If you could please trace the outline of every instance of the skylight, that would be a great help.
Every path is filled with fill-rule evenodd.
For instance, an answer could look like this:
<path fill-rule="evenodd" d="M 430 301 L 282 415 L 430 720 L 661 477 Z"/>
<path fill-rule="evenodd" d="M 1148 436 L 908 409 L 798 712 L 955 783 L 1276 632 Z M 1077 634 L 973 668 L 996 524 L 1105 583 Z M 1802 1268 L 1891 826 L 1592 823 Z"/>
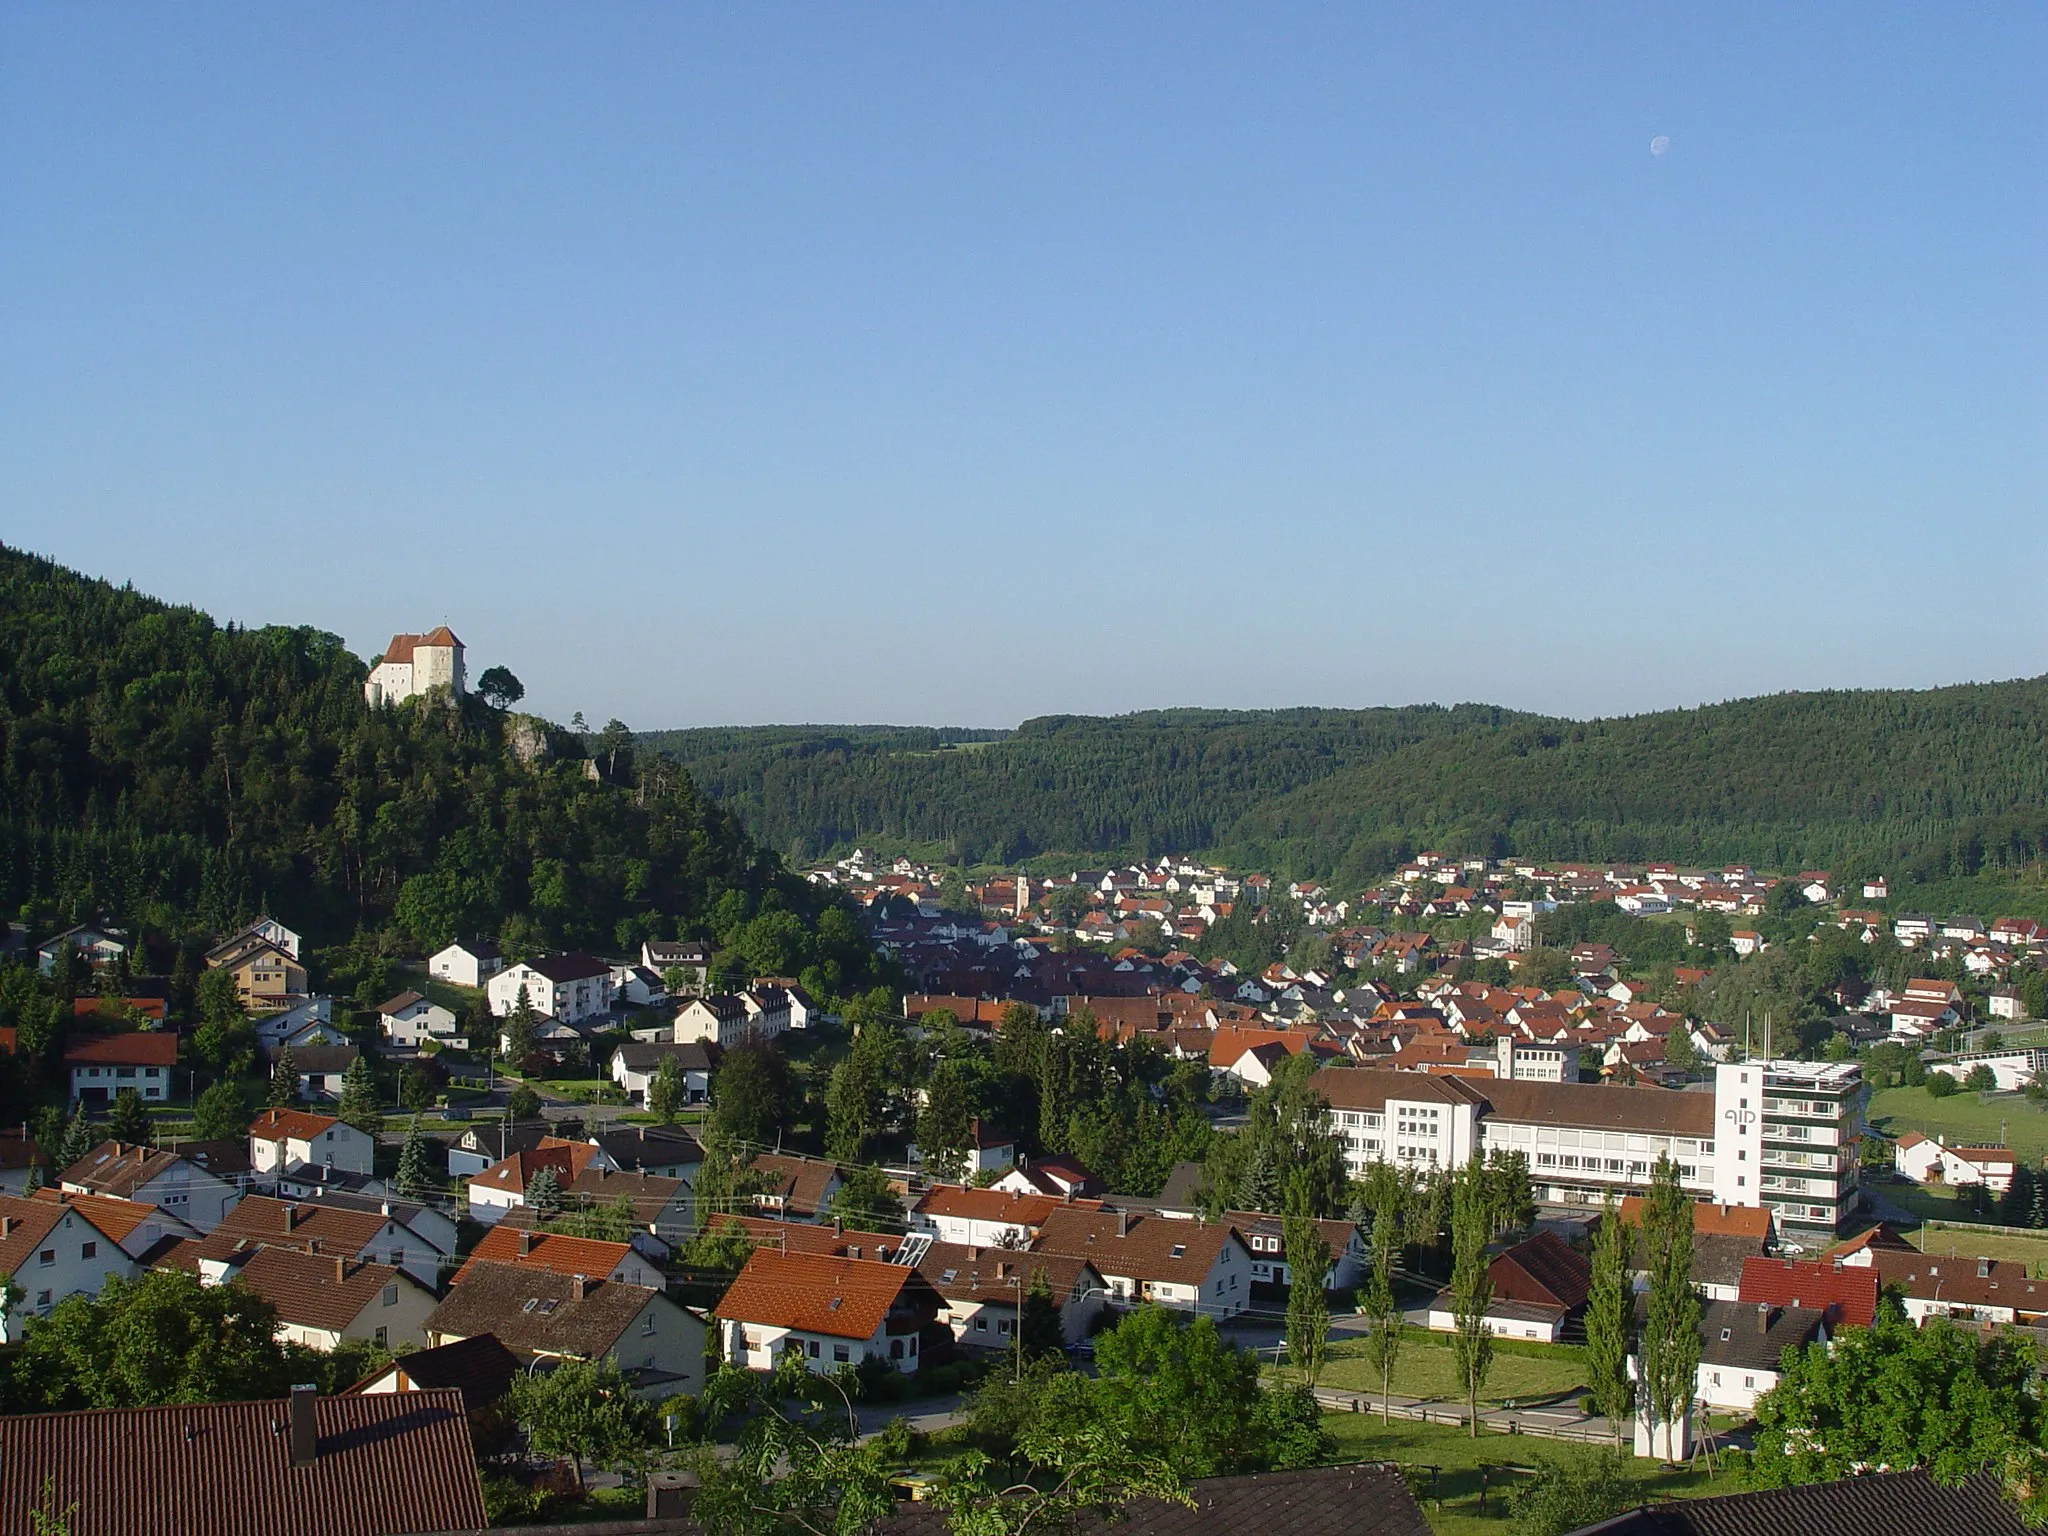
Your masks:
<path fill-rule="evenodd" d="M 1185 1257 L 1185 1244 L 1174 1244 L 1171 1249 L 1170 1257 L 1177 1259 Z"/>

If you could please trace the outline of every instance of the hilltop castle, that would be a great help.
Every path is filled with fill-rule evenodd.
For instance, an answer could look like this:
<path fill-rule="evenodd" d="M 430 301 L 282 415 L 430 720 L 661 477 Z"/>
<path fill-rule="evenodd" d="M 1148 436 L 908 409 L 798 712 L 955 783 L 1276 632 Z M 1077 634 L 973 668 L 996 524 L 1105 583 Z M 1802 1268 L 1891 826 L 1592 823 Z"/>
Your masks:
<path fill-rule="evenodd" d="M 459 695 L 465 691 L 464 649 L 461 641 L 444 624 L 424 635 L 403 634 L 395 635 L 382 659 L 370 671 L 364 685 L 365 698 L 371 705 L 394 704 L 444 686 Z"/>

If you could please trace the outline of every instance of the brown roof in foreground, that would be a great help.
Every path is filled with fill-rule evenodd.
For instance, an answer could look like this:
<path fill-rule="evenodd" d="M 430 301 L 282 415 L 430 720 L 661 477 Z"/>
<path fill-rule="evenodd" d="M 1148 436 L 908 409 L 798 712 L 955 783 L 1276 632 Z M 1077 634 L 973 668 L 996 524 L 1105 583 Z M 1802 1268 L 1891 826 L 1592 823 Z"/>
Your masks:
<path fill-rule="evenodd" d="M 1430 1536 L 1430 1529 L 1399 1468 L 1389 1462 L 1194 1480 L 1189 1486 L 1194 1507 L 1143 1500 L 1127 1504 L 1113 1523 L 1091 1516 L 1079 1522 L 1076 1530 L 1089 1536 L 1217 1536 L 1221 1533 L 1257 1532 L 1262 1536 Z M 928 1504 L 915 1504 L 874 1526 L 870 1536 L 945 1536 L 945 1515 Z M 1856 1536 L 1889 1536 L 1865 1530 Z"/>
<path fill-rule="evenodd" d="M 267 1536 L 316 1529 L 324 1536 L 378 1536 L 482 1528 L 487 1519 L 460 1393 L 447 1391 L 316 1399 L 317 1456 L 307 1467 L 290 1466 L 290 1437 L 271 1428 L 288 1422 L 289 1406 L 281 1400 L 51 1413 L 0 1418 L 0 1532 L 26 1532 L 47 1484 L 58 1512 L 75 1505 L 68 1527 L 73 1536 Z"/>
<path fill-rule="evenodd" d="M 1635 1511 L 1595 1527 L 1602 1536 L 1928 1536 L 1932 1533 L 1975 1536 L 2020 1536 L 2025 1528 L 1990 1476 L 1978 1475 L 1951 1489 L 1938 1485 L 1923 1471 L 1869 1474 L 1775 1490 L 1674 1501 Z"/>

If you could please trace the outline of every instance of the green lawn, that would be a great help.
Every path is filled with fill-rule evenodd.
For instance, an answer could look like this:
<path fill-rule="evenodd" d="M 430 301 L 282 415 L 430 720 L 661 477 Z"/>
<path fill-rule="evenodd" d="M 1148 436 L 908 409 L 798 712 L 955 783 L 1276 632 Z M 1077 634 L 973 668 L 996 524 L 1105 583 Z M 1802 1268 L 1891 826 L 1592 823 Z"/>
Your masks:
<path fill-rule="evenodd" d="M 1973 1093 L 1959 1092 L 1942 1099 L 1933 1098 L 1924 1088 L 1892 1087 L 1873 1093 L 1866 1116 L 1873 1126 L 1895 1137 L 1914 1130 L 1925 1136 L 1945 1135 L 1952 1141 L 1995 1143 L 2002 1140 L 2018 1154 L 2038 1164 L 2048 1152 L 2048 1114 L 2021 1096 L 2002 1096 L 1986 1104 Z"/>
<path fill-rule="evenodd" d="M 1542 1460 L 1585 1454 L 1589 1448 L 1576 1443 L 1484 1431 L 1474 1440 L 1465 1429 L 1397 1419 L 1383 1426 L 1375 1414 L 1331 1413 L 1323 1420 L 1339 1443 L 1338 1462 L 1394 1461 L 1406 1468 L 1436 1536 L 1511 1536 L 1505 1494 L 1520 1478 L 1507 1469 L 1532 1467 Z M 1692 1497 L 1744 1491 L 1733 1473 L 1709 1474 L 1705 1469 L 1665 1471 L 1649 1460 L 1631 1462 L 1631 1472 L 1642 1482 L 1645 1501 L 1661 1497 Z M 1480 1507 L 1482 1471 L 1490 1472 L 1484 1511 Z"/>
<path fill-rule="evenodd" d="M 2048 1276 L 2048 1232 L 2035 1236 L 2020 1236 L 1980 1231 L 1961 1231 L 1924 1227 L 1906 1235 L 1909 1241 L 1926 1253 L 1974 1258 L 1981 1257 L 2026 1264 L 2028 1275 L 2037 1278 Z"/>
<path fill-rule="evenodd" d="M 422 974 L 416 978 L 417 989 L 433 1003 L 448 1008 L 456 1014 L 458 1019 L 465 1017 L 482 990 L 465 987 L 439 979 L 428 977 Z"/>
<path fill-rule="evenodd" d="M 1482 1407 L 1498 1407 L 1511 1398 L 1523 1404 L 1563 1393 L 1583 1393 L 1585 1376 L 1583 1364 L 1565 1357 L 1534 1357 L 1496 1352 L 1481 1397 Z M 1391 1387 L 1396 1396 L 1463 1402 L 1463 1390 L 1456 1373 L 1454 1352 L 1426 1337 L 1411 1332 L 1396 1361 Z M 1363 1340 L 1345 1340 L 1334 1344 L 1320 1384 L 1326 1387 L 1376 1395 L 1380 1389 L 1379 1377 L 1367 1359 Z M 1283 1378 L 1292 1376 L 1291 1369 L 1283 1366 L 1273 1373 Z"/>

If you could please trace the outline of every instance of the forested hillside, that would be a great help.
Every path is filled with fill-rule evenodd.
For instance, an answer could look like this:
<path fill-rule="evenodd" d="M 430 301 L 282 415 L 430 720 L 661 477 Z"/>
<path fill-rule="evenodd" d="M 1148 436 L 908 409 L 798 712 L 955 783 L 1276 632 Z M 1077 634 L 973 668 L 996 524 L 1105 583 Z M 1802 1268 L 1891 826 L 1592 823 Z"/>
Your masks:
<path fill-rule="evenodd" d="M 1052 851 L 1138 857 L 1211 846 L 1252 807 L 1353 766 L 1381 760 L 1411 744 L 1491 729 L 1520 717 L 1491 707 L 1463 705 L 1360 710 L 1158 711 L 1111 718 L 1057 716 L 1034 719 L 1008 733 L 879 728 L 779 727 L 650 733 L 638 739 L 673 755 L 709 795 L 739 814 L 761 840 L 796 857 L 808 857 L 873 836 L 948 843 L 967 862 L 1014 860 Z"/>
<path fill-rule="evenodd" d="M 883 729 L 677 732 L 659 740 L 767 842 L 803 857 L 874 837 L 948 843 L 968 860 L 1009 860 L 1052 849 L 1081 858 L 1208 850 L 1243 866 L 1363 883 L 1421 847 L 1550 858 L 1742 860 L 1770 868 L 1861 865 L 1940 879 L 2048 854 L 2048 678 L 1932 690 L 1788 694 L 1610 720 L 1572 723 L 1482 706 L 1355 711 L 1167 712 L 1106 719 L 1063 717 L 1034 721 L 993 740 L 961 742 L 942 733 Z"/>
<path fill-rule="evenodd" d="M 870 952 L 848 913 L 817 924 L 813 892 L 757 847 L 728 812 L 700 797 L 687 775 L 655 753 L 615 753 L 597 774 L 573 736 L 472 699 L 422 699 L 394 709 L 370 709 L 360 694 L 365 668 L 335 636 L 303 628 L 241 629 L 0 547 L 0 904 L 40 925 L 101 912 L 170 932 L 219 932 L 260 907 L 328 943 L 365 930 L 431 948 L 458 934 L 499 935 L 517 949 L 575 943 L 623 950 L 647 934 L 714 932 L 724 942 L 750 929 L 751 958 L 777 974 L 823 964 L 820 980 L 867 980 Z"/>

